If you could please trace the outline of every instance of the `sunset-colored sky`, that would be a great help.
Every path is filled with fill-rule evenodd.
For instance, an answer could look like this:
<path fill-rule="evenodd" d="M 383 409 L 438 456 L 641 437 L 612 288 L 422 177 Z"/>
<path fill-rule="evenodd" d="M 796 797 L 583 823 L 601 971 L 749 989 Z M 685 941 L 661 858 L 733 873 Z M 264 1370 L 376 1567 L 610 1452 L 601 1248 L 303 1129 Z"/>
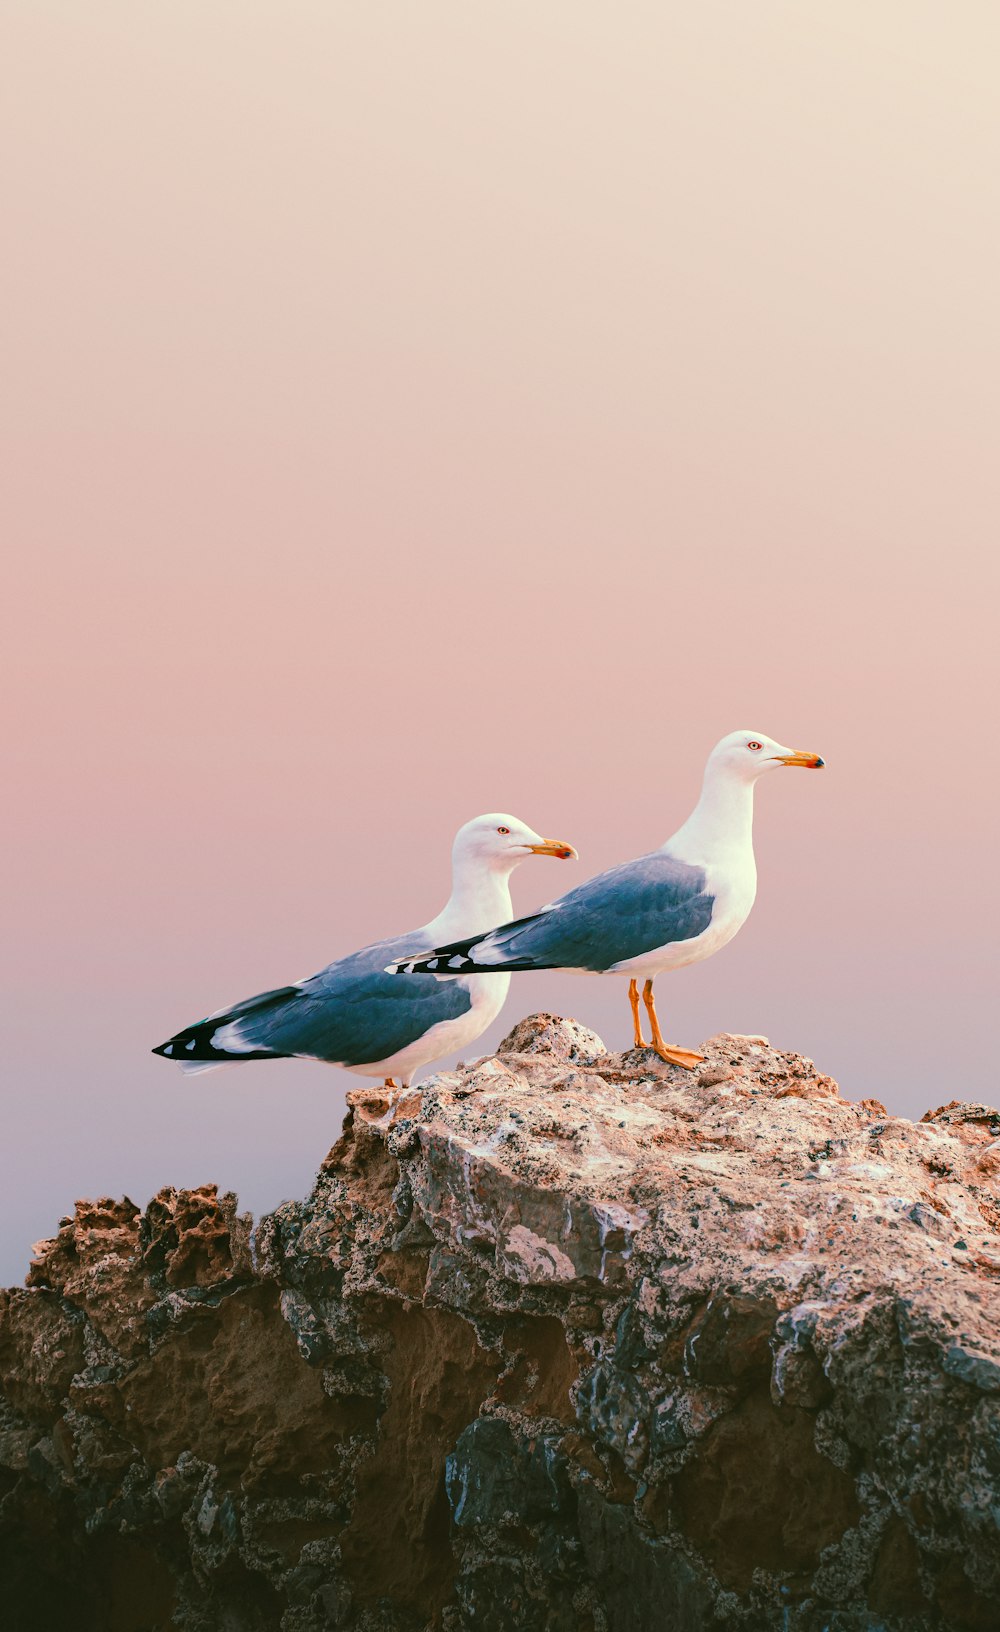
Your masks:
<path fill-rule="evenodd" d="M 718 1030 L 759 1032 L 814 1057 L 854 1098 L 873 1094 L 908 1115 L 957 1097 L 995 1102 L 997 648 L 1000 393 L 999 10 L 991 0 L 753 0 L 600 4 L 593 0 L 309 0 L 42 0 L 1 8 L 0 115 L 5 229 L 2 376 L 6 837 L 0 1282 L 21 1279 L 30 1240 L 50 1232 L 76 1197 L 218 1180 L 258 1211 L 306 1189 L 358 1080 L 318 1063 L 257 1064 L 187 1080 L 148 1050 L 184 1022 L 431 916 L 444 901 L 452 831 L 479 810 L 507 809 L 580 850 L 577 867 L 534 858 L 514 878 L 518 911 L 666 838 L 694 803 L 707 749 L 744 724 L 825 756 L 826 772 L 768 777 L 758 794 L 759 902 L 733 946 L 657 987 L 667 1034 L 690 1047 Z M 630 1035 L 623 981 L 519 976 L 484 1050 L 536 1006 L 573 1014 L 622 1047 Z"/>

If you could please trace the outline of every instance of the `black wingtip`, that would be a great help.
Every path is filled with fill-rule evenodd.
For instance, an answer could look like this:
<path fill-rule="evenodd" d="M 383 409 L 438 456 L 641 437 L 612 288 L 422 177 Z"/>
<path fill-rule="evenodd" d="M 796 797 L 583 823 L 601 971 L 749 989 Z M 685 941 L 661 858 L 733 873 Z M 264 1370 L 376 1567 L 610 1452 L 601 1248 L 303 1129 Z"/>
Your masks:
<path fill-rule="evenodd" d="M 465 973 L 474 968 L 473 960 L 468 956 L 456 953 L 449 955 L 443 952 L 439 954 L 431 954 L 426 957 L 403 961 L 386 969 L 388 973 L 405 975 L 424 974 L 436 975 Z"/>
<path fill-rule="evenodd" d="M 214 1060 L 221 1061 L 229 1057 L 225 1052 L 214 1048 L 212 1039 L 216 1026 L 205 1021 L 173 1036 L 151 1050 L 153 1054 L 166 1058 L 173 1063 L 201 1063 Z"/>

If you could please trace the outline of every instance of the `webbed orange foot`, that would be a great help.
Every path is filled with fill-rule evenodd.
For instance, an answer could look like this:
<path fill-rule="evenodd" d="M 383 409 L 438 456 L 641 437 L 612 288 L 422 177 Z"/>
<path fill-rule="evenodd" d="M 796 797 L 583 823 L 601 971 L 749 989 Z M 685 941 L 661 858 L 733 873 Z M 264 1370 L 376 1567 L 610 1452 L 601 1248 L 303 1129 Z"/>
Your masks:
<path fill-rule="evenodd" d="M 672 1047 L 662 1043 L 653 1043 L 642 1045 L 653 1051 L 665 1062 L 677 1065 L 689 1070 L 694 1070 L 706 1057 L 694 1051 Z"/>

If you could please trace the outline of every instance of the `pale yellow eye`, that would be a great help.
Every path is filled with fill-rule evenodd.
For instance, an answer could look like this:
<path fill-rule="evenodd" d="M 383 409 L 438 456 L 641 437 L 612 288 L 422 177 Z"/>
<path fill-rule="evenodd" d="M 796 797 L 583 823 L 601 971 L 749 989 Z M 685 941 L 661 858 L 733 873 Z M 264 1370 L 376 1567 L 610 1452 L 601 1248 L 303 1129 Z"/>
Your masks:
<path fill-rule="evenodd" d="M 762 743 L 758 741 L 752 740 L 747 745 L 750 750 L 759 751 L 762 747 Z"/>
<path fill-rule="evenodd" d="M 505 826 L 499 826 L 497 830 L 498 834 L 503 835 L 510 835 L 510 829 Z"/>

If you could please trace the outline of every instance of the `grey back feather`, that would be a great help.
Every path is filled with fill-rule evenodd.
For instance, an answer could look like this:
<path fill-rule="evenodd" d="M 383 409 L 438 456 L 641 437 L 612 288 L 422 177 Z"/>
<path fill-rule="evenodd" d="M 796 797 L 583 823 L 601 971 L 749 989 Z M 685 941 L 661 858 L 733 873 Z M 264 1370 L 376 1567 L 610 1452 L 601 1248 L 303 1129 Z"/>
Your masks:
<path fill-rule="evenodd" d="M 574 889 L 534 916 L 500 927 L 469 945 L 473 966 L 512 969 L 564 968 L 603 972 L 614 965 L 668 943 L 689 940 L 703 933 L 710 923 L 714 897 L 706 891 L 704 869 L 677 860 L 660 850 L 607 870 Z M 485 947 L 503 954 L 486 965 L 481 958 Z"/>
<path fill-rule="evenodd" d="M 257 1011 L 239 1004 L 230 1013 L 230 1018 L 238 1021 L 240 1038 L 277 1054 L 306 1056 L 346 1065 L 358 1065 L 385 1060 L 419 1039 L 435 1024 L 468 1013 L 472 999 L 465 983 L 455 979 L 441 980 L 432 975 L 418 975 L 404 981 L 384 973 L 387 963 L 430 944 L 425 936 L 411 934 L 384 939 L 337 961 L 292 989 L 287 999 Z"/>

